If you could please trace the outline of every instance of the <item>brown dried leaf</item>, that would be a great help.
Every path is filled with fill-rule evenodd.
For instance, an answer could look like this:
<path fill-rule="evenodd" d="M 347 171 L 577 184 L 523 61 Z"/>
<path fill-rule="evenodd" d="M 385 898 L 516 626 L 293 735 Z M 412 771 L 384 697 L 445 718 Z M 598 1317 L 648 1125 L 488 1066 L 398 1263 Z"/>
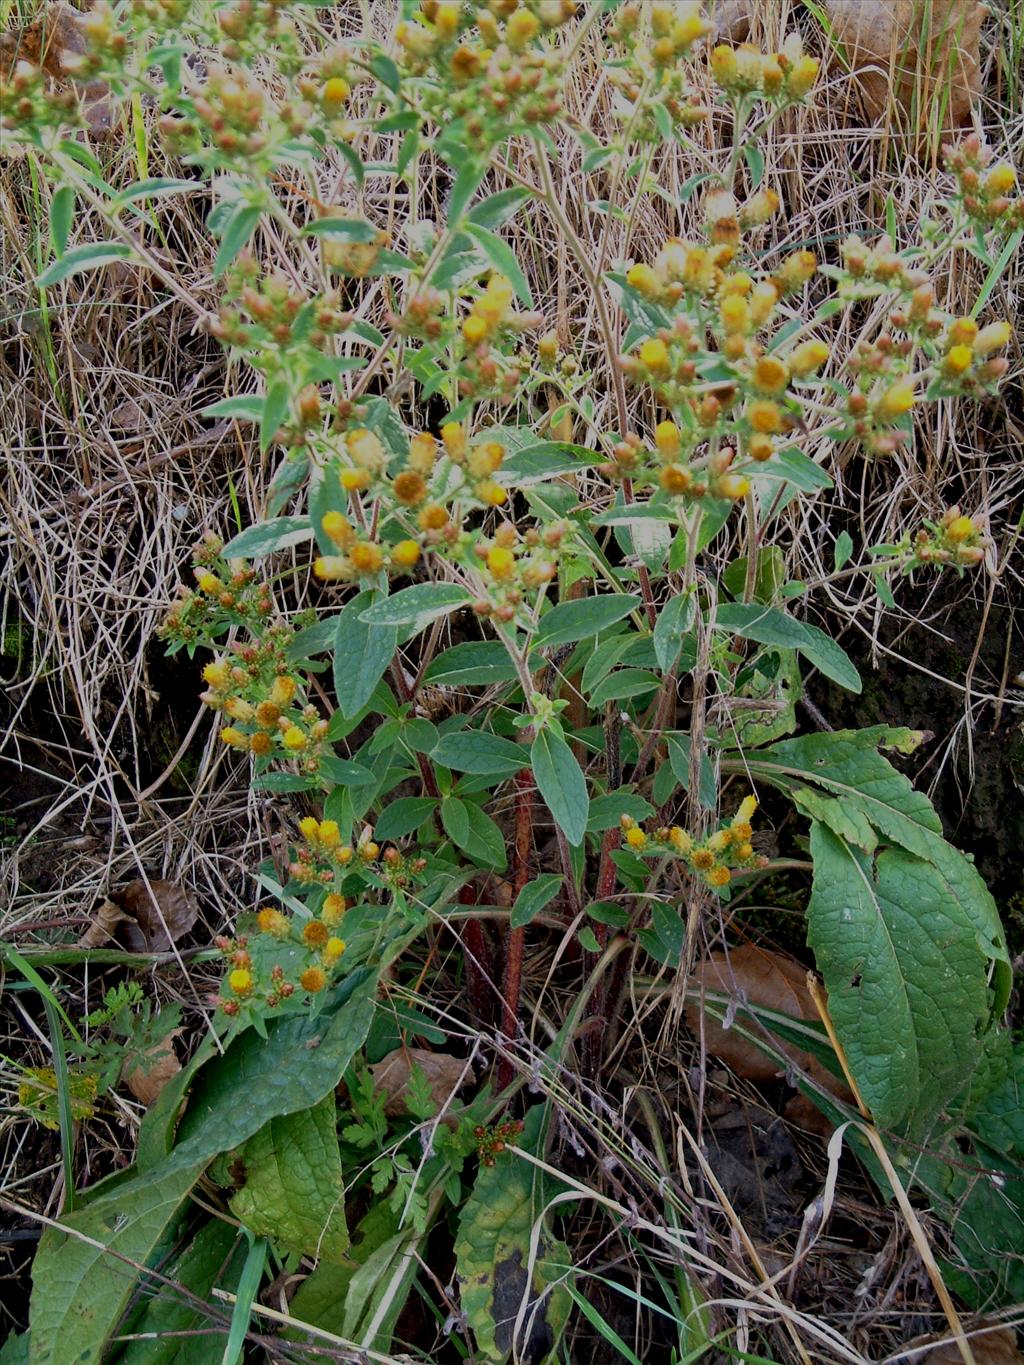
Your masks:
<path fill-rule="evenodd" d="M 77 947 L 92 949 L 102 946 L 115 937 L 118 926 L 129 919 L 120 908 L 108 899 L 103 901 L 96 911 L 93 922 L 80 938 Z"/>
<path fill-rule="evenodd" d="M 398 1048 L 370 1068 L 376 1092 L 385 1096 L 384 1113 L 391 1117 L 407 1114 L 406 1095 L 412 1069 L 415 1065 L 423 1072 L 429 1084 L 431 1096 L 440 1111 L 452 1096 L 471 1076 L 464 1061 L 450 1055 L 417 1048 Z"/>
<path fill-rule="evenodd" d="M 943 125 L 962 125 L 970 120 L 971 108 L 980 91 L 979 39 L 985 8 L 980 0 L 821 0 L 836 37 L 857 73 L 866 111 L 872 119 L 881 119 L 891 100 L 908 113 L 915 109 L 919 126 L 928 126 L 934 102 L 949 100 L 943 111 Z"/>
<path fill-rule="evenodd" d="M 183 1029 L 175 1029 L 152 1048 L 125 1058 L 121 1072 L 121 1079 L 133 1096 L 147 1107 L 151 1106 L 167 1083 L 182 1069 L 174 1047 L 174 1040 L 182 1033 Z"/>
<path fill-rule="evenodd" d="M 96 911 L 94 922 L 80 939 L 79 947 L 96 948 L 111 939 L 129 951 L 142 953 L 166 951 L 190 930 L 198 915 L 198 906 L 193 896 L 175 883 L 159 879 L 150 880 L 148 884 L 139 879 L 112 893 Z"/>
<path fill-rule="evenodd" d="M 991 1322 L 980 1324 L 969 1330 L 967 1334 L 977 1365 L 1024 1365 L 1024 1356 L 1017 1347 L 1015 1333 L 1012 1328 Z M 902 1357 L 910 1365 L 962 1365 L 963 1358 L 957 1344 L 946 1341 L 941 1345 L 928 1345 L 927 1341 L 919 1343 L 925 1354 L 913 1349 Z M 912 1348 L 916 1343 L 908 1343 Z"/>
<path fill-rule="evenodd" d="M 691 982 L 697 989 L 733 996 L 741 995 L 751 1004 L 784 1013 L 794 1018 L 817 1021 L 819 1017 L 806 983 L 806 969 L 793 959 L 747 944 L 725 953 L 715 953 L 695 968 Z M 780 1075 L 777 1065 L 753 1043 L 705 1013 L 703 1017 L 704 1040 L 709 1054 L 726 1063 L 738 1076 L 757 1082 L 773 1080 Z M 795 1048 L 787 1047 L 787 1053 L 797 1065 L 819 1084 L 837 1097 L 850 1098 L 844 1085 L 812 1056 Z M 685 1010 L 688 1024 L 693 1033 L 699 1033 L 702 1021 L 699 1000 L 687 998 Z M 809 1106 L 798 1106 L 790 1117 L 819 1132 L 820 1125 Z"/>

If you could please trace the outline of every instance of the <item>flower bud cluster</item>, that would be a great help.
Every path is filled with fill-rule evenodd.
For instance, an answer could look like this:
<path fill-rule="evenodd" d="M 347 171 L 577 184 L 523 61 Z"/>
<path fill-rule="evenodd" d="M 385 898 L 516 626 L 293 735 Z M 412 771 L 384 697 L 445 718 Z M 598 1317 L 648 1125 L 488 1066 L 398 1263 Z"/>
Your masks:
<path fill-rule="evenodd" d="M 1005 161 L 992 165 L 992 150 L 983 145 L 977 133 L 971 133 L 956 145 L 947 144 L 943 146 L 946 168 L 956 176 L 958 198 L 971 221 L 984 230 L 995 227 L 1005 232 L 1024 227 L 1024 196 L 1021 192 L 1014 167 Z"/>
<path fill-rule="evenodd" d="M 396 31 L 404 73 L 420 83 L 421 105 L 439 125 L 462 119 L 471 142 L 489 148 L 514 133 L 528 130 L 556 118 L 562 109 L 562 63 L 558 53 L 543 45 L 543 37 L 574 17 L 577 7 L 575 0 L 493 0 L 481 5 L 465 5 L 456 0 L 425 0 L 418 11 L 425 22 L 400 22 Z"/>
<path fill-rule="evenodd" d="M 495 1166 L 496 1157 L 502 1153 L 508 1145 L 514 1144 L 523 1131 L 524 1125 L 522 1121 L 513 1119 L 491 1126 L 477 1125 L 473 1131 L 473 1135 L 479 1160 L 484 1167 L 491 1167 Z"/>
<path fill-rule="evenodd" d="M 925 527 L 917 533 L 913 545 L 913 555 L 909 567 L 953 565 L 962 571 L 966 567 L 974 567 L 982 562 L 987 548 L 991 543 L 986 535 L 980 518 L 971 518 L 961 513 L 960 507 L 954 505 L 946 510 L 938 523 L 926 522 Z"/>
<path fill-rule="evenodd" d="M 655 145 L 662 140 L 666 112 L 671 126 L 685 129 L 708 117 L 708 110 L 693 85 L 688 61 L 695 46 L 711 29 L 698 0 L 660 0 L 650 8 L 650 33 L 643 28 L 641 6 L 631 2 L 619 8 L 609 29 L 609 38 L 623 53 L 606 68 L 609 79 L 621 91 L 627 102 L 618 112 L 621 119 L 629 123 L 632 138 Z"/>
<path fill-rule="evenodd" d="M 941 356 L 936 360 L 937 382 L 930 392 L 935 396 L 978 394 L 990 391 L 1008 370 L 1009 363 L 1006 357 L 991 354 L 1007 345 L 1012 335 L 1012 329 L 1007 321 L 997 321 L 980 328 L 972 318 L 964 316 L 953 320 L 945 331 L 941 345 Z"/>
<path fill-rule="evenodd" d="M 44 130 L 76 125 L 79 121 L 78 98 L 73 88 L 54 89 L 52 81 L 39 66 L 25 60 L 18 60 L 9 75 L 0 74 L 0 129 L 12 133 L 16 132 L 31 140 L 37 139 Z"/>
<path fill-rule="evenodd" d="M 322 993 L 336 976 L 347 946 L 338 933 L 346 905 L 343 897 L 328 894 L 318 915 L 304 918 L 269 906 L 261 908 L 255 918 L 255 937 L 245 932 L 232 939 L 223 935 L 214 942 L 226 960 L 227 969 L 221 987 L 218 1003 L 228 1017 L 238 1017 L 257 1008 L 274 1010 L 298 994 L 313 997 Z"/>
<path fill-rule="evenodd" d="M 706 837 L 696 840 L 680 827 L 659 828 L 649 833 L 631 817 L 623 815 L 620 820 L 625 846 L 638 855 L 669 855 L 680 859 L 709 886 L 718 890 L 728 886 L 735 871 L 750 871 L 766 866 L 768 860 L 755 852 L 752 842 L 752 821 L 758 803 L 752 795 L 743 799 L 731 820 Z"/>
<path fill-rule="evenodd" d="M 820 65 L 819 60 L 804 53 L 800 34 L 793 33 L 786 36 L 781 51 L 767 54 L 749 43 L 736 48 L 721 43 L 713 49 L 710 59 L 711 73 L 716 84 L 735 101 L 757 96 L 777 106 L 799 103 L 806 99 L 816 81 Z"/>
<path fill-rule="evenodd" d="M 525 602 L 532 607 L 537 593 L 556 578 L 559 550 L 570 528 L 564 522 L 555 522 L 540 530 L 532 526 L 522 535 L 510 521 L 498 526 L 491 537 L 476 540 L 472 551 L 486 592 L 472 604 L 477 616 L 490 617 L 500 624 L 515 622 Z"/>
<path fill-rule="evenodd" d="M 458 370 L 460 396 L 478 399 L 491 398 L 503 404 L 512 401 L 530 365 L 530 357 L 511 351 L 523 332 L 537 329 L 543 320 L 538 313 L 518 313 L 513 310 L 514 291 L 509 281 L 501 274 L 494 274 L 473 301 L 460 329 L 461 357 Z"/>

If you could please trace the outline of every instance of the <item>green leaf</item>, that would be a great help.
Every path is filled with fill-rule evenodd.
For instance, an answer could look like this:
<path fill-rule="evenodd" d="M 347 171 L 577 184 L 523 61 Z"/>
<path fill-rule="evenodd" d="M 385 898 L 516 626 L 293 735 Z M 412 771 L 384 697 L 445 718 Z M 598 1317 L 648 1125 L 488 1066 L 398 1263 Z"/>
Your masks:
<path fill-rule="evenodd" d="M 592 798 L 590 802 L 590 810 L 587 828 L 589 832 L 602 832 L 617 827 L 623 814 L 628 815 L 638 823 L 653 817 L 656 813 L 654 807 L 642 797 L 628 790 L 623 790 Z"/>
<path fill-rule="evenodd" d="M 360 593 L 348 602 L 338 617 L 334 642 L 333 671 L 336 694 L 341 712 L 348 719 L 354 716 L 366 705 L 393 658 L 397 648 L 398 632 L 394 626 L 367 624 L 363 614 L 379 601 L 379 593 L 369 590 Z"/>
<path fill-rule="evenodd" d="M 556 897 L 564 882 L 564 877 L 560 874 L 544 874 L 531 881 L 519 892 L 510 914 L 510 927 L 517 928 L 527 925 Z"/>
<path fill-rule="evenodd" d="M 372 244 L 378 240 L 379 230 L 374 224 L 364 219 L 351 219 L 336 217 L 328 217 L 316 220 L 306 225 L 302 230 L 302 236 L 327 237 L 355 243 Z"/>
<path fill-rule="evenodd" d="M 820 629 L 797 619 L 776 608 L 753 603 L 726 603 L 717 607 L 715 627 L 764 645 L 797 650 L 815 667 L 832 681 L 855 693 L 861 692 L 861 682 L 857 670 L 841 647 Z"/>
<path fill-rule="evenodd" d="M 472 598 L 468 590 L 458 585 L 443 583 L 420 583 L 408 587 L 381 601 L 362 613 L 360 619 L 367 624 L 375 626 L 412 626 L 418 633 L 434 620 L 467 604 Z"/>
<path fill-rule="evenodd" d="M 690 762 L 691 740 L 689 734 L 682 732 L 672 732 L 665 735 L 671 770 L 684 789 L 689 793 L 690 785 Z M 698 782 L 697 800 L 707 809 L 712 809 L 717 802 L 718 790 L 714 769 L 706 752 L 701 754 Z"/>
<path fill-rule="evenodd" d="M 385 806 L 374 827 L 375 837 L 379 840 L 395 840 L 406 836 L 418 829 L 431 815 L 437 806 L 437 799 L 430 797 L 404 797 Z"/>
<path fill-rule="evenodd" d="M 424 683 L 444 687 L 486 685 L 514 680 L 516 676 L 515 668 L 503 643 L 488 642 L 469 642 L 457 645 L 445 651 L 431 662 L 424 675 Z"/>
<path fill-rule="evenodd" d="M 526 747 L 515 742 L 480 730 L 460 730 L 443 735 L 429 755 L 437 763 L 457 771 L 489 776 L 508 776 L 528 765 L 529 759 Z"/>
<path fill-rule="evenodd" d="M 988 1013 L 984 958 L 971 922 L 947 896 L 944 881 L 932 864 L 900 848 L 887 848 L 875 858 L 845 843 L 824 825 L 814 821 L 810 834 L 815 879 L 808 909 L 808 940 L 826 984 L 832 1020 L 863 1098 L 880 1126 L 891 1127 L 907 1122 L 920 1133 L 960 1089 L 980 1058 L 982 1029 Z"/>
<path fill-rule="evenodd" d="M 570 1299 L 562 1283 L 572 1272 L 569 1250 L 553 1238 L 545 1223 L 545 1208 L 559 1187 L 543 1173 L 510 1151 L 499 1155 L 492 1167 L 482 1166 L 461 1212 L 455 1247 L 462 1310 L 475 1334 L 478 1361 L 503 1362 L 511 1353 L 518 1360 L 554 1358 L 569 1313 Z M 539 1105 L 529 1112 L 519 1144 L 528 1150 L 539 1145 L 543 1111 Z M 523 1323 L 516 1335 L 517 1319 Z"/>
<path fill-rule="evenodd" d="M 527 280 L 511 248 L 503 239 L 477 223 L 468 220 L 465 225 L 467 233 L 477 242 L 491 264 L 497 271 L 508 279 L 520 301 L 530 308 L 534 306 L 532 294 Z"/>
<path fill-rule="evenodd" d="M 510 219 L 524 202 L 531 197 L 530 192 L 518 187 L 499 191 L 474 205 L 466 215 L 467 225 L 474 224 L 483 228 L 492 230 L 500 227 Z"/>
<path fill-rule="evenodd" d="M 307 517 L 280 517 L 270 521 L 257 523 L 242 531 L 224 546 L 222 553 L 226 559 L 239 558 L 247 559 L 263 557 L 281 549 L 304 543 L 313 539 L 313 529 Z"/>
<path fill-rule="evenodd" d="M 322 1328 L 339 1336 L 344 1328 L 346 1294 L 356 1270 L 367 1262 L 370 1256 L 395 1235 L 398 1227 L 397 1216 L 387 1203 L 374 1203 L 368 1210 L 354 1230 L 348 1260 L 344 1266 L 323 1262 L 303 1280 L 289 1306 L 289 1314 L 298 1321 Z M 281 1335 L 294 1342 L 305 1339 L 300 1327 L 286 1329 Z"/>
<path fill-rule="evenodd" d="M 220 278 L 252 236 L 262 212 L 262 206 L 244 203 L 238 203 L 233 209 L 220 235 L 220 240 L 215 259 L 213 272 L 214 278 Z"/>
<path fill-rule="evenodd" d="M 262 420 L 266 400 L 264 395 L 247 395 L 225 398 L 202 409 L 200 415 L 206 417 L 225 417 L 240 418 L 257 423 Z"/>
<path fill-rule="evenodd" d="M 751 775 L 770 781 L 790 793 L 806 784 L 823 790 L 860 811 L 883 838 L 930 862 L 944 881 L 946 899 L 973 924 L 980 951 L 995 964 L 993 1014 L 1000 1015 L 1008 999 L 1013 977 L 1005 937 L 993 898 L 970 860 L 943 839 L 941 824 L 929 800 L 878 751 L 880 746 L 912 751 L 920 737 L 908 730 L 878 726 L 859 731 L 839 731 L 785 740 L 756 755 L 748 755 L 744 763 Z"/>
<path fill-rule="evenodd" d="M 222 1359 L 222 1365 L 240 1365 L 245 1347 L 245 1342 L 251 1324 L 253 1307 L 267 1266 L 268 1244 L 265 1239 L 256 1239 L 250 1244 L 240 1278 L 232 1310 L 231 1321 Z"/>
<path fill-rule="evenodd" d="M 203 1303 L 209 1302 L 213 1285 L 223 1281 L 222 1272 L 238 1239 L 238 1231 L 233 1225 L 219 1218 L 211 1218 L 188 1238 L 181 1253 L 162 1267 L 161 1272 L 170 1283 L 154 1283 L 142 1316 L 131 1324 L 135 1339 L 127 1343 L 119 1365 L 221 1365 L 225 1341 L 218 1335 L 199 1337 L 192 1334 L 209 1327 L 209 1320 L 193 1302 L 176 1291 L 178 1286 Z"/>
<path fill-rule="evenodd" d="M 336 1127 L 336 1108 L 333 1092 L 306 1111 L 274 1118 L 229 1157 L 231 1180 L 244 1182 L 228 1199 L 233 1213 L 254 1235 L 271 1239 L 277 1248 L 341 1264 L 350 1243 L 345 1218 L 345 1190 Z"/>
<path fill-rule="evenodd" d="M 498 825 L 475 803 L 467 802 L 466 807 L 469 829 L 465 850 L 473 860 L 498 871 L 504 871 L 507 865 L 507 855 L 504 835 Z"/>
<path fill-rule="evenodd" d="M 841 570 L 849 560 L 853 552 L 853 541 L 848 532 L 842 531 L 836 540 L 834 550 L 834 567 L 837 572 Z"/>
<path fill-rule="evenodd" d="M 71 184 L 60 185 L 54 192 L 50 210 L 50 234 L 55 254 L 61 258 L 66 250 L 76 203 L 76 191 Z"/>
<path fill-rule="evenodd" d="M 260 420 L 260 449 L 265 452 L 272 443 L 277 433 L 288 414 L 290 391 L 290 386 L 287 378 L 278 378 L 270 385 L 266 395 Z"/>
<path fill-rule="evenodd" d="M 459 798 L 450 796 L 442 799 L 440 809 L 442 825 L 445 831 L 457 847 L 464 849 L 469 838 L 470 830 L 467 803 Z"/>
<path fill-rule="evenodd" d="M 658 665 L 662 672 L 667 673 L 676 665 L 682 650 L 683 639 L 693 626 L 695 615 L 695 604 L 692 592 L 675 595 L 660 609 L 653 633 L 654 647 Z"/>
<path fill-rule="evenodd" d="M 615 594 L 567 601 L 556 605 L 543 617 L 532 643 L 533 649 L 574 642 L 591 637 L 622 619 L 639 605 L 641 598 L 632 594 Z"/>
<path fill-rule="evenodd" d="M 447 208 L 447 223 L 454 228 L 461 221 L 471 198 L 479 186 L 486 171 L 486 161 L 481 162 L 466 156 L 459 168 L 452 189 Z"/>
<path fill-rule="evenodd" d="M 596 686 L 590 696 L 590 703 L 593 708 L 602 707 L 607 701 L 622 702 L 632 697 L 648 694 L 661 685 L 661 679 L 655 674 L 647 670 L 632 668 L 624 668 L 610 673 Z"/>
<path fill-rule="evenodd" d="M 583 841 L 589 816 L 589 800 L 585 777 L 570 746 L 562 737 L 547 729 L 541 729 L 531 745 L 530 760 L 537 786 L 555 821 L 562 830 L 571 845 L 579 845 Z"/>
<path fill-rule="evenodd" d="M 117 194 L 111 202 L 111 207 L 116 209 L 141 199 L 153 199 L 167 197 L 176 193 L 197 192 L 201 187 L 201 182 L 193 179 L 178 179 L 163 177 L 155 177 L 135 182 Z"/>
<path fill-rule="evenodd" d="M 132 249 L 126 245 L 117 243 L 95 243 L 74 248 L 52 263 L 36 280 L 37 287 L 44 289 L 55 285 L 76 274 L 97 269 L 116 260 L 124 260 L 132 257 Z"/>
<path fill-rule="evenodd" d="M 301 1112 L 331 1093 L 367 1034 L 375 1006 L 376 978 L 363 971 L 351 975 L 339 991 L 333 1013 L 285 1018 L 270 1027 L 266 1040 L 250 1029 L 199 1071 L 178 1134 L 178 1146 L 156 1166 L 118 1184 L 63 1220 L 67 1232 L 45 1231 L 35 1259 L 31 1307 L 32 1365 L 65 1365 L 67 1341 L 75 1342 L 75 1365 L 96 1365 L 135 1287 L 136 1277 L 112 1252 L 146 1265 L 200 1174 L 214 1157 L 239 1145 L 278 1115 Z"/>

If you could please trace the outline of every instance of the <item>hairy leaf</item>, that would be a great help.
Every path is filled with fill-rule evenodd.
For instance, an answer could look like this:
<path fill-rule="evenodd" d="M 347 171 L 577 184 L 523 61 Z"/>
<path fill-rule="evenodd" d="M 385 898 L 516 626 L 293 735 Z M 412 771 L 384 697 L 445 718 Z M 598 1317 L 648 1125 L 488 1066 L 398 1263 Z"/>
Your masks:
<path fill-rule="evenodd" d="M 255 1235 L 268 1237 L 283 1250 L 341 1263 L 349 1244 L 344 1205 L 344 1185 L 335 1122 L 336 1106 L 332 1092 L 306 1111 L 275 1117 L 231 1156 L 230 1177 L 243 1183 L 229 1200 L 232 1211 Z"/>
<path fill-rule="evenodd" d="M 808 938 L 828 990 L 830 1012 L 855 1080 L 876 1121 L 885 1128 L 907 1122 L 919 1132 L 960 1089 L 981 1056 L 980 1035 L 988 1013 L 984 958 L 971 919 L 948 897 L 944 880 L 931 863 L 901 848 L 888 848 L 874 858 L 842 840 L 817 820 L 810 835 L 815 878 L 808 913 Z"/>
<path fill-rule="evenodd" d="M 541 730 L 531 745 L 531 765 L 538 788 L 553 817 L 565 834 L 570 844 L 577 845 L 583 841 L 589 816 L 589 799 L 585 777 L 572 750 L 563 738 L 547 730 Z"/>

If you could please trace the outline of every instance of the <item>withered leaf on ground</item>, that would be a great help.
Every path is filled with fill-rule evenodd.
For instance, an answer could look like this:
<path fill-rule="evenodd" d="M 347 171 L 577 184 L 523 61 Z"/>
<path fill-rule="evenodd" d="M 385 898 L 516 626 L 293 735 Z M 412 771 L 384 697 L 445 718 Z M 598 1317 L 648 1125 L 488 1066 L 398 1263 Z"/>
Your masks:
<path fill-rule="evenodd" d="M 160 879 L 152 879 L 147 883 L 138 878 L 108 896 L 95 913 L 94 922 L 79 941 L 79 947 L 96 948 L 112 939 L 127 950 L 141 953 L 166 951 L 190 930 L 198 915 L 198 906 L 193 896 L 175 883 Z"/>
<path fill-rule="evenodd" d="M 175 1050 L 174 1040 L 184 1031 L 180 1028 L 174 1030 L 148 1050 L 131 1054 L 125 1058 L 121 1071 L 121 1079 L 132 1095 L 148 1108 L 156 1099 L 164 1087 L 182 1068 Z"/>
<path fill-rule="evenodd" d="M 463 1083 L 472 1078 L 464 1060 L 445 1054 L 417 1048 L 398 1048 L 369 1068 L 377 1092 L 385 1097 L 385 1113 L 393 1118 L 408 1113 L 407 1100 L 410 1078 L 413 1068 L 417 1067 L 426 1079 L 431 1097 L 439 1110 L 443 1108 Z"/>
<path fill-rule="evenodd" d="M 1024 1365 L 1024 1356 L 1018 1348 L 1014 1328 L 991 1322 L 984 1322 L 969 1328 L 965 1328 L 977 1365 Z M 963 1357 L 957 1345 L 947 1340 L 940 1345 L 910 1342 L 901 1357 L 909 1365 L 962 1365 Z M 916 1344 L 920 1345 L 918 1349 L 912 1349 Z"/>
<path fill-rule="evenodd" d="M 869 118 L 880 119 L 891 102 L 915 116 L 919 128 L 928 126 L 939 102 L 948 100 L 948 107 L 938 109 L 941 127 L 969 122 L 971 108 L 980 91 L 979 38 L 985 7 L 977 0 L 821 0 L 835 37 L 853 66 Z"/>
<path fill-rule="evenodd" d="M 748 944 L 724 953 L 715 953 L 695 967 L 685 1008 L 687 1023 L 696 1035 L 701 1028 L 700 990 L 744 998 L 747 1002 L 797 1018 L 816 1022 L 819 1017 L 806 983 L 806 969 L 799 963 L 780 954 Z M 745 1079 L 761 1083 L 775 1079 L 781 1074 L 776 1062 L 734 1028 L 726 1029 L 706 1011 L 703 1015 L 703 1034 L 707 1051 Z M 784 1043 L 781 1048 L 793 1062 L 831 1093 L 845 1099 L 850 1097 L 844 1085 L 811 1055 Z M 799 1106 L 791 1117 L 805 1125 L 811 1120 L 809 1107 Z"/>

